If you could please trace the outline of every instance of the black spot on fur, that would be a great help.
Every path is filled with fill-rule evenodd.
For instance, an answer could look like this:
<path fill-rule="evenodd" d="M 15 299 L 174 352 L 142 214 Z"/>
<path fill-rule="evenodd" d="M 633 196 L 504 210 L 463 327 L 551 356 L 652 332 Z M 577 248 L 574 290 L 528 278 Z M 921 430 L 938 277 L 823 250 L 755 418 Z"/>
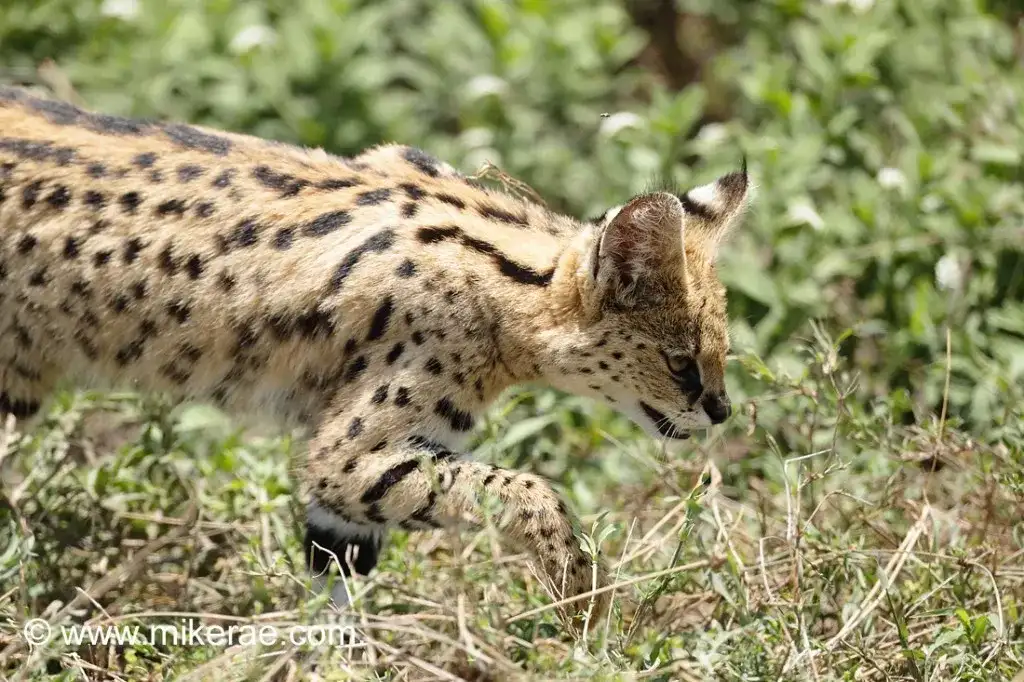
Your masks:
<path fill-rule="evenodd" d="M 71 284 L 71 293 L 72 293 L 83 298 L 92 298 L 92 292 L 89 288 L 89 284 L 83 280 L 77 280 Z M 86 316 L 83 313 L 83 318 Z"/>
<path fill-rule="evenodd" d="M 38 239 L 34 236 L 30 234 L 25 234 L 18 242 L 16 247 L 18 254 L 24 255 L 29 253 L 38 245 Z"/>
<path fill-rule="evenodd" d="M 237 224 L 230 238 L 230 243 L 244 248 L 253 246 L 257 244 L 259 240 L 259 226 L 255 220 L 251 218 L 247 218 Z"/>
<path fill-rule="evenodd" d="M 164 124 L 163 129 L 165 134 L 175 143 L 186 148 L 210 153 L 220 156 L 227 155 L 232 146 L 231 141 L 225 138 L 200 131 L 190 126 L 179 124 Z"/>
<path fill-rule="evenodd" d="M 546 286 L 550 281 L 554 273 L 554 269 L 543 272 L 538 272 L 527 266 L 519 265 L 511 260 L 490 243 L 465 234 L 459 227 L 451 225 L 438 227 L 422 227 L 417 232 L 417 238 L 421 243 L 428 244 L 436 243 L 446 240 L 456 240 L 468 248 L 489 256 L 498 267 L 501 273 L 519 283 L 536 286 Z"/>
<path fill-rule="evenodd" d="M 425 337 L 421 332 L 417 330 L 412 333 L 411 337 L 413 341 L 416 345 L 423 345 L 425 342 Z"/>
<path fill-rule="evenodd" d="M 419 465 L 419 460 L 415 459 L 411 459 L 392 466 L 382 474 L 375 484 L 365 491 L 361 497 L 362 504 L 371 504 L 382 499 L 393 486 L 399 483 L 410 474 L 418 469 Z"/>
<path fill-rule="evenodd" d="M 363 422 L 361 418 L 355 417 L 350 423 L 347 434 L 349 439 L 356 439 L 363 431 Z"/>
<path fill-rule="evenodd" d="M 191 279 L 196 280 L 200 278 L 204 269 L 204 264 L 202 258 L 199 254 L 192 254 L 186 262 L 185 268 L 188 275 Z"/>
<path fill-rule="evenodd" d="M 25 186 L 22 191 L 22 204 L 25 209 L 29 209 L 33 207 L 38 200 L 39 195 L 42 188 L 42 181 L 37 180 Z"/>
<path fill-rule="evenodd" d="M 331 279 L 331 286 L 335 291 L 341 287 L 353 269 L 364 256 L 371 253 L 381 253 L 390 248 L 394 243 L 395 231 L 390 228 L 386 228 L 372 236 L 349 252 L 337 268 Z"/>
<path fill-rule="evenodd" d="M 520 216 L 491 205 L 479 206 L 479 214 L 484 217 L 497 220 L 507 224 L 523 226 L 528 226 L 528 221 L 524 216 Z"/>
<path fill-rule="evenodd" d="M 473 420 L 472 415 L 457 408 L 450 398 L 446 397 L 441 399 L 436 403 L 434 413 L 447 420 L 453 430 L 461 432 L 467 431 L 471 429 L 473 425 Z"/>
<path fill-rule="evenodd" d="M 294 229 L 290 227 L 286 227 L 278 230 L 273 240 L 273 246 L 279 250 L 286 250 L 290 248 L 294 241 Z"/>
<path fill-rule="evenodd" d="M 439 166 L 439 161 L 420 149 L 409 147 L 404 150 L 402 154 L 403 158 L 423 173 L 431 177 L 437 177 L 440 175 Z"/>
<path fill-rule="evenodd" d="M 288 174 L 275 171 L 269 167 L 264 165 L 257 165 L 253 171 L 253 177 L 265 187 L 279 191 L 282 197 L 287 197 L 294 196 L 300 193 L 303 188 L 311 184 L 309 180 L 300 179 Z"/>
<path fill-rule="evenodd" d="M 123 254 L 123 260 L 125 264 L 131 264 L 136 260 L 139 254 L 144 247 L 142 240 L 138 238 L 131 238 L 126 242 Z"/>
<path fill-rule="evenodd" d="M 464 209 L 466 205 L 462 199 L 449 194 L 445 194 L 436 194 L 435 198 L 442 202 L 453 206 L 459 209 Z"/>
<path fill-rule="evenodd" d="M 61 166 L 65 166 L 71 163 L 75 157 L 75 151 L 67 147 L 54 147 L 52 143 L 21 139 L 0 137 L 0 149 L 11 153 L 21 158 L 39 161 L 52 161 Z"/>
<path fill-rule="evenodd" d="M 235 169 L 225 169 L 215 177 L 212 183 L 213 186 L 219 188 L 225 188 L 230 186 L 233 178 L 236 173 Z"/>
<path fill-rule="evenodd" d="M 142 356 L 144 349 L 144 343 L 139 339 L 135 339 L 119 349 L 115 357 L 118 365 L 125 366 L 138 359 Z"/>
<path fill-rule="evenodd" d="M 344 377 L 344 383 L 350 383 L 354 381 L 366 370 L 368 363 L 365 357 L 361 355 L 354 359 L 347 368 Z"/>
<path fill-rule="evenodd" d="M 404 218 L 413 218 L 417 214 L 419 206 L 412 202 L 407 202 L 403 204 L 401 211 Z"/>
<path fill-rule="evenodd" d="M 207 218 L 213 215 L 215 208 L 213 203 L 205 201 L 198 203 L 195 208 L 196 215 L 201 218 Z"/>
<path fill-rule="evenodd" d="M 198 348 L 188 343 L 185 343 L 180 346 L 179 352 L 180 358 L 189 364 L 194 364 L 202 357 L 202 351 Z"/>
<path fill-rule="evenodd" d="M 146 121 L 142 120 L 134 120 L 114 115 L 85 113 L 84 115 L 92 128 L 99 132 L 117 135 L 139 135 L 145 133 L 150 128 L 150 124 Z"/>
<path fill-rule="evenodd" d="M 168 362 L 160 367 L 160 374 L 165 377 L 178 386 L 184 385 L 191 377 L 191 373 L 180 368 L 172 362 Z"/>
<path fill-rule="evenodd" d="M 70 125 L 78 122 L 83 115 L 82 111 L 68 102 L 33 97 L 28 99 L 28 103 L 31 108 L 41 113 L 49 121 L 55 124 L 62 125 Z"/>
<path fill-rule="evenodd" d="M 157 158 L 156 154 L 152 152 L 144 152 L 136 155 L 133 159 L 133 163 L 140 169 L 149 169 L 154 165 Z"/>
<path fill-rule="evenodd" d="M 28 349 L 32 347 L 33 343 L 32 339 L 27 329 L 16 322 L 12 326 L 15 335 L 15 339 L 17 343 L 21 348 Z"/>
<path fill-rule="evenodd" d="M 417 201 L 426 196 L 426 192 L 419 186 L 411 183 L 401 183 L 399 186 L 411 200 Z"/>
<path fill-rule="evenodd" d="M 387 295 L 373 315 L 369 332 L 367 336 L 368 341 L 376 340 L 382 337 L 386 331 L 392 314 L 394 309 L 392 296 Z"/>
<path fill-rule="evenodd" d="M 320 237 L 332 232 L 351 222 L 351 216 L 349 212 L 342 210 L 321 214 L 315 218 L 306 225 L 303 231 L 307 236 Z"/>
<path fill-rule="evenodd" d="M 130 214 L 134 214 L 137 210 L 142 200 L 142 199 L 138 191 L 130 191 L 121 195 L 118 202 L 121 204 L 123 211 Z"/>
<path fill-rule="evenodd" d="M 112 256 L 112 250 L 102 250 L 95 253 L 93 259 L 94 264 L 97 268 L 107 264 L 110 260 Z"/>
<path fill-rule="evenodd" d="M 381 188 L 361 193 L 356 200 L 357 205 L 364 206 L 369 206 L 376 205 L 388 200 L 392 190 L 385 188 Z"/>
<path fill-rule="evenodd" d="M 402 386 L 397 389 L 395 400 L 394 402 L 397 407 L 404 407 L 409 405 L 411 401 L 409 391 L 407 387 Z"/>
<path fill-rule="evenodd" d="M 185 183 L 189 182 L 201 176 L 205 171 L 202 167 L 194 164 L 185 164 L 178 167 L 177 172 L 178 181 Z"/>
<path fill-rule="evenodd" d="M 404 344 L 400 343 L 396 343 L 389 352 L 386 357 L 386 361 L 388 365 L 392 365 L 402 354 L 404 351 Z"/>
<path fill-rule="evenodd" d="M 443 371 L 443 366 L 439 360 L 435 357 L 431 357 L 425 365 L 425 367 L 429 373 L 436 375 L 440 375 Z"/>
<path fill-rule="evenodd" d="M 103 178 L 106 174 L 106 167 L 101 163 L 91 163 L 86 166 L 86 171 L 89 176 L 96 179 Z"/>
<path fill-rule="evenodd" d="M 62 253 L 64 258 L 70 260 L 77 258 L 80 253 L 80 240 L 78 237 L 70 236 L 65 239 L 65 245 Z"/>
<path fill-rule="evenodd" d="M 385 384 L 378 387 L 375 391 L 371 398 L 371 402 L 378 405 L 383 403 L 387 400 L 389 389 L 389 385 Z"/>
<path fill-rule="evenodd" d="M 173 252 L 173 245 L 168 243 L 158 256 L 158 267 L 167 274 L 172 275 L 176 273 L 179 267 L 179 263 L 175 258 Z"/>
<path fill-rule="evenodd" d="M 415 275 L 416 269 L 415 263 L 409 259 L 405 259 L 398 267 L 396 270 L 396 274 L 400 277 L 405 278 L 409 278 Z"/>
<path fill-rule="evenodd" d="M 106 198 L 104 194 L 98 191 L 92 190 L 87 190 L 83 196 L 83 200 L 86 205 L 97 211 L 102 210 L 106 204 Z"/>
<path fill-rule="evenodd" d="M 57 210 L 64 209 L 71 202 L 71 193 L 65 185 L 57 185 L 50 193 L 46 200 L 50 207 Z"/>
<path fill-rule="evenodd" d="M 300 314 L 296 319 L 295 328 L 302 337 L 309 340 L 313 340 L 319 338 L 328 338 L 334 334 L 334 324 L 330 312 L 314 307 Z"/>
<path fill-rule="evenodd" d="M 30 277 L 28 281 L 29 286 L 37 287 L 44 286 L 47 282 L 47 268 L 44 266 L 36 270 Z"/>
<path fill-rule="evenodd" d="M 330 178 L 317 183 L 317 188 L 330 191 L 353 187 L 360 184 L 358 180 L 341 178 Z"/>
<path fill-rule="evenodd" d="M 173 301 L 167 304 L 166 309 L 167 313 L 180 324 L 183 324 L 188 321 L 191 311 L 190 307 L 187 302 L 181 301 Z"/>
<path fill-rule="evenodd" d="M 187 209 L 185 200 L 179 199 L 170 199 L 162 202 L 157 206 L 156 211 L 157 214 L 163 216 L 171 214 L 177 214 L 179 217 L 184 215 Z"/>

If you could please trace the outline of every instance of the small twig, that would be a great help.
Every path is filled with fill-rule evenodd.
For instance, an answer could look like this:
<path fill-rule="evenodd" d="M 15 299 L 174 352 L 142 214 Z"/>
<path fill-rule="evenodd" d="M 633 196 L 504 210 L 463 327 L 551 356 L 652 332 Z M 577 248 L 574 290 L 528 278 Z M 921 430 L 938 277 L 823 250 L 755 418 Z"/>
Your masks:
<path fill-rule="evenodd" d="M 514 178 L 489 161 L 485 161 L 478 172 L 471 177 L 475 179 L 484 179 L 492 176 L 502 184 L 527 197 L 532 201 L 546 208 L 547 204 L 535 190 L 524 182 Z"/>

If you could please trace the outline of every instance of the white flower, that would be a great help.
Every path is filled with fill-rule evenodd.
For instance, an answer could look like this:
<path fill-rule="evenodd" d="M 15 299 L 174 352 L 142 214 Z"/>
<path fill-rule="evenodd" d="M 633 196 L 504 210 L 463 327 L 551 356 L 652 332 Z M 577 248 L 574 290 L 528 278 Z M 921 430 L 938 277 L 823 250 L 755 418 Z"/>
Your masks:
<path fill-rule="evenodd" d="M 872 8 L 874 4 L 874 0 L 847 0 L 847 3 L 854 11 L 863 13 Z"/>
<path fill-rule="evenodd" d="M 493 75 L 486 74 L 476 76 L 469 81 L 466 86 L 467 94 L 472 98 L 479 98 L 491 95 L 502 95 L 507 89 L 507 83 L 502 79 Z"/>
<path fill-rule="evenodd" d="M 462 142 L 467 148 L 476 148 L 488 146 L 492 144 L 494 135 L 492 129 L 485 127 L 476 127 L 467 129 L 461 134 Z"/>
<path fill-rule="evenodd" d="M 951 291 L 956 291 L 962 288 L 963 280 L 963 272 L 961 264 L 957 258 L 952 254 L 947 253 L 936 263 L 935 270 L 935 277 L 937 285 L 940 289 Z"/>
<path fill-rule="evenodd" d="M 788 220 L 795 224 L 804 224 L 808 225 L 815 230 L 821 230 L 824 226 L 824 222 L 820 215 L 809 201 L 805 200 L 798 200 L 790 204 L 787 213 Z"/>
<path fill-rule="evenodd" d="M 601 133 L 609 136 L 613 136 L 622 130 L 626 128 L 643 126 L 643 118 L 633 112 L 618 112 L 603 119 L 600 128 Z"/>
<path fill-rule="evenodd" d="M 104 0 L 100 12 L 105 16 L 118 18 L 124 20 L 129 20 L 138 15 L 139 11 L 138 0 Z"/>
<path fill-rule="evenodd" d="M 728 136 L 726 128 L 723 124 L 711 123 L 701 128 L 696 137 L 699 142 L 709 145 L 715 145 L 725 140 Z"/>
<path fill-rule="evenodd" d="M 943 207 L 943 200 L 938 196 L 934 194 L 929 194 L 922 198 L 920 205 L 921 212 L 932 213 Z"/>
<path fill-rule="evenodd" d="M 821 0 L 822 4 L 831 6 L 846 5 L 855 11 L 861 13 L 865 12 L 873 7 L 874 3 L 874 0 Z"/>
<path fill-rule="evenodd" d="M 255 24 L 245 27 L 235 34 L 228 48 L 236 54 L 243 54 L 257 47 L 267 46 L 273 44 L 276 39 L 276 35 L 272 28 L 264 25 Z"/>
<path fill-rule="evenodd" d="M 882 169 L 878 172 L 877 179 L 879 185 L 885 189 L 896 189 L 901 190 L 905 188 L 907 183 L 905 175 L 897 168 L 888 167 Z"/>

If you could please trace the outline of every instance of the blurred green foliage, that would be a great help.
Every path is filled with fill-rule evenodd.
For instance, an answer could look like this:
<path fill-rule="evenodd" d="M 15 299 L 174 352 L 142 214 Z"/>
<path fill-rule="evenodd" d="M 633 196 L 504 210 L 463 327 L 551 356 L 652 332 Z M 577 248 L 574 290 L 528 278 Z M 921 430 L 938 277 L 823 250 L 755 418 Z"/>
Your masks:
<path fill-rule="evenodd" d="M 471 173 L 488 160 L 536 188 L 553 207 L 584 218 L 656 184 L 690 185 L 735 167 L 745 152 L 759 187 L 756 206 L 724 255 L 722 275 L 730 289 L 735 348 L 764 357 L 769 365 L 799 378 L 806 363 L 799 349 L 811 334 L 808 319 L 821 319 L 837 335 L 850 330 L 841 350 L 861 374 L 859 397 L 886 399 L 905 423 L 941 411 L 946 376 L 946 328 L 951 329 L 949 414 L 985 429 L 1024 398 L 1024 188 L 1020 180 L 1024 137 L 1024 72 L 1009 3 L 987 8 L 977 0 L 750 0 L 686 2 L 685 12 L 716 27 L 721 38 L 700 82 L 673 91 L 642 63 L 648 38 L 619 1 L 605 0 L 394 0 L 5 0 L 0 16 L 0 80 L 32 82 L 42 60 L 53 59 L 87 105 L 114 113 L 178 119 L 354 154 L 366 146 L 393 140 L 420 146 Z M 734 399 L 750 398 L 758 384 L 736 367 L 732 381 Z M 729 102 L 729 118 L 715 121 L 706 109 L 710 97 Z"/>

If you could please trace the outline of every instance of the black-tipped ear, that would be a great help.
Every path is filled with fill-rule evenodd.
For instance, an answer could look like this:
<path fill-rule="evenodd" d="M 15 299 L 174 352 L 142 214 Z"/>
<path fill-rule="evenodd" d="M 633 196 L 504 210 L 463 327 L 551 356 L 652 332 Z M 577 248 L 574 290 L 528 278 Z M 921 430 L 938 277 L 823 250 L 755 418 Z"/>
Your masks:
<path fill-rule="evenodd" d="M 647 284 L 683 271 L 684 255 L 682 244 L 683 207 L 673 194 L 659 192 L 636 197 L 620 209 L 601 231 L 597 242 L 592 274 L 599 290 L 606 296 L 613 296 L 618 304 L 632 306 Z"/>
<path fill-rule="evenodd" d="M 718 249 L 746 208 L 750 197 L 750 186 L 746 156 L 743 155 L 741 170 L 721 176 L 714 182 L 691 189 L 679 197 L 687 216 L 687 226 L 693 228 L 691 234 L 699 235 L 705 243 L 706 249 L 713 258 L 717 255 Z"/>

